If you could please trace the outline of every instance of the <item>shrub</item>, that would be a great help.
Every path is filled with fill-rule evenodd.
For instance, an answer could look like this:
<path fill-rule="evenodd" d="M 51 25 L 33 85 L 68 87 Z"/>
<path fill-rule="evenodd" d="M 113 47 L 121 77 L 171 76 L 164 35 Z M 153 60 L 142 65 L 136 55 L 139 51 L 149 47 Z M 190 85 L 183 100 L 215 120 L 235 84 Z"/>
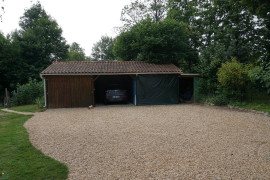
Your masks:
<path fill-rule="evenodd" d="M 254 67 L 254 68 L 249 71 L 249 75 L 253 82 L 257 85 L 259 85 L 259 87 L 266 90 L 269 95 L 270 93 L 270 62 L 265 68 L 261 66 Z"/>
<path fill-rule="evenodd" d="M 231 62 L 222 63 L 222 67 L 218 69 L 217 77 L 218 75 L 218 80 L 222 86 L 228 88 L 232 90 L 244 90 L 246 86 L 247 82 L 251 81 L 248 75 L 249 67 L 239 62 L 234 58 L 233 57 Z"/>
<path fill-rule="evenodd" d="M 43 95 L 42 97 L 40 97 L 36 98 L 35 102 L 39 109 L 42 110 L 43 109 L 45 104 L 45 99 Z"/>
<path fill-rule="evenodd" d="M 229 103 L 228 97 L 227 99 L 226 95 L 222 94 L 217 94 L 219 95 L 215 95 L 204 99 L 203 101 L 209 103 L 219 106 L 226 105 Z"/>
<path fill-rule="evenodd" d="M 44 93 L 43 82 L 39 82 L 36 80 L 29 79 L 29 82 L 23 85 L 18 84 L 17 87 L 17 92 L 13 91 L 11 100 L 12 101 L 12 105 L 21 105 L 34 104 L 36 99 L 43 96 Z"/>
<path fill-rule="evenodd" d="M 230 100 L 232 100 L 236 101 L 245 99 L 247 90 L 248 90 L 250 86 L 251 80 L 248 74 L 249 70 L 251 69 L 251 65 L 246 65 L 239 62 L 234 58 L 233 57 L 231 62 L 222 63 L 222 67 L 218 69 L 217 78 L 218 76 L 219 87 L 219 91 L 225 96 Z"/>

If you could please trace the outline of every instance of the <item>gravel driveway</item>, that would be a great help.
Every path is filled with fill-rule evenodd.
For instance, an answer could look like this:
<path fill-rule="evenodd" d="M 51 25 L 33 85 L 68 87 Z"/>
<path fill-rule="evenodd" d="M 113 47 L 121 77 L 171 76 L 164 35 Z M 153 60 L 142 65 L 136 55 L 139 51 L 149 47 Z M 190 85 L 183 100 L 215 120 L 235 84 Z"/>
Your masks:
<path fill-rule="evenodd" d="M 232 179 L 270 179 L 270 117 L 247 112 L 240 112 L 222 108 L 193 105 L 167 105 L 165 106 L 102 106 L 89 110 L 85 108 L 63 109 L 53 109 L 38 113 L 24 124 L 30 135 L 30 139 L 34 146 L 46 154 L 62 162 L 66 163 L 70 170 L 69 179 Z"/>

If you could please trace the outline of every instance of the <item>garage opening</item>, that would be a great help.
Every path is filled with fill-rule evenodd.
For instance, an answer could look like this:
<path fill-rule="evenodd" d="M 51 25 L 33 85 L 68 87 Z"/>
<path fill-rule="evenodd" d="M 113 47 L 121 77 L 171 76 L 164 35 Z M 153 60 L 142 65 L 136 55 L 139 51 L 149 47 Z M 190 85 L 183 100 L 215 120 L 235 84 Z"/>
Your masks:
<path fill-rule="evenodd" d="M 94 84 L 95 90 L 95 104 L 125 104 L 130 103 L 135 104 L 135 75 L 101 75 L 99 76 L 98 76 Z M 106 96 L 110 90 L 117 90 L 121 91 L 126 94 L 126 96 L 125 94 L 127 101 L 123 100 L 119 101 L 113 101 L 107 97 Z M 118 98 L 117 94 L 113 97 Z"/>
<path fill-rule="evenodd" d="M 179 80 L 179 102 L 193 102 L 194 100 L 194 78 L 192 77 L 180 77 Z"/>

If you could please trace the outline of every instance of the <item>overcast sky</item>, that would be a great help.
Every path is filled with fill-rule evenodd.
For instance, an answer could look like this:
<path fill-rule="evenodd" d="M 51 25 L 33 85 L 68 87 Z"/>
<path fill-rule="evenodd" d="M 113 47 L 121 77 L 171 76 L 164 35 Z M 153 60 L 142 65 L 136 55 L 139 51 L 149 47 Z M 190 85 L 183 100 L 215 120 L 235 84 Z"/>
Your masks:
<path fill-rule="evenodd" d="M 99 41 L 102 35 L 106 35 L 115 37 L 116 33 L 113 27 L 119 27 L 121 24 L 120 17 L 122 8 L 131 2 L 131 0 L 62 0 L 39 0 L 41 4 L 49 15 L 51 15 L 57 22 L 63 31 L 63 35 L 66 39 L 69 44 L 73 42 L 80 43 L 81 47 L 85 49 L 86 55 L 90 55 L 92 47 L 95 42 Z M 19 29 L 19 19 L 23 14 L 26 8 L 30 8 L 32 4 L 37 2 L 37 0 L 6 0 L 2 3 L 2 0 L 1 0 L 1 4 L 3 4 L 5 11 L 3 15 L 2 22 L 0 22 L 0 29 L 5 35 L 16 29 Z"/>

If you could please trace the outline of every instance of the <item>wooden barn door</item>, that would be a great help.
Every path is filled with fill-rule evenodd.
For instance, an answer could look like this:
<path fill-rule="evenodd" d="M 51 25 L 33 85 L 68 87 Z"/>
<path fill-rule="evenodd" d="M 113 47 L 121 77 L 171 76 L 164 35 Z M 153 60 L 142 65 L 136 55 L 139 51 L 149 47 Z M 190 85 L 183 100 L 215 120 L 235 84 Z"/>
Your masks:
<path fill-rule="evenodd" d="M 46 78 L 47 100 L 47 107 L 50 108 L 59 108 L 80 107 L 88 107 L 89 105 L 93 105 L 94 101 L 94 85 L 92 76 L 82 76 L 76 75 L 78 76 L 47 76 Z"/>

